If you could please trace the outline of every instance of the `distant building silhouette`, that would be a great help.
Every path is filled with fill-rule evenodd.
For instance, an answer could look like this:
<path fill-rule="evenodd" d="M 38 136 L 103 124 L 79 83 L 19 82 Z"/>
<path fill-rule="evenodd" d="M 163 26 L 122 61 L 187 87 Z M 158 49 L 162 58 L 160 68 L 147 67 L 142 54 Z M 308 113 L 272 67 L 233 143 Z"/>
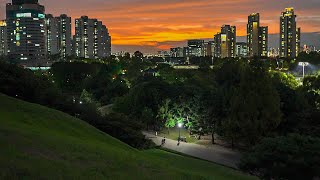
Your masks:
<path fill-rule="evenodd" d="M 297 57 L 300 51 L 300 34 L 301 29 L 297 27 L 296 18 L 298 16 L 296 16 L 293 8 L 286 8 L 284 12 L 282 12 L 280 19 L 280 57 L 293 58 Z"/>
<path fill-rule="evenodd" d="M 6 13 L 7 33 L 8 55 L 11 61 L 15 61 L 23 65 L 28 66 L 37 66 L 45 63 L 46 61 L 47 50 L 46 46 L 45 23 L 45 7 L 39 4 L 37 0 L 13 0 L 12 3 L 8 3 L 6 6 Z"/>
<path fill-rule="evenodd" d="M 5 20 L 1 20 L 3 21 L 0 21 L 0 56 L 3 56 L 7 55 L 7 31 L 6 33 L 7 29 L 7 25 Z"/>
<path fill-rule="evenodd" d="M 236 28 L 235 26 L 225 25 L 221 27 L 221 32 L 216 34 L 214 37 L 214 42 L 215 46 L 214 50 L 215 54 L 215 57 L 223 58 L 232 57 L 236 57 Z"/>
<path fill-rule="evenodd" d="M 248 52 L 248 56 L 252 57 L 255 56 L 267 56 L 268 54 L 268 28 L 267 26 L 263 27 L 260 27 L 260 14 L 258 13 L 254 13 L 248 16 L 247 33 L 247 42 Z"/>
<path fill-rule="evenodd" d="M 248 52 L 247 43 L 245 42 L 237 42 L 236 45 L 236 56 L 239 57 L 246 57 L 248 56 Z"/>
<path fill-rule="evenodd" d="M 46 43 L 48 55 L 60 55 L 61 58 L 65 58 L 72 55 L 72 47 L 71 36 L 72 32 L 71 27 L 71 17 L 66 16 L 68 15 L 63 14 L 58 17 L 54 17 L 50 14 L 46 14 Z"/>
<path fill-rule="evenodd" d="M 91 19 L 87 17 L 89 16 L 83 16 L 80 18 L 75 20 L 75 27 L 74 46 L 75 56 L 81 58 L 91 58 L 89 59 L 105 58 L 111 55 L 111 37 L 109 34 L 108 30 L 105 25 L 102 24 L 102 22 L 96 19 Z"/>
<path fill-rule="evenodd" d="M 204 56 L 204 40 L 196 39 L 192 39 L 194 40 L 188 40 L 187 44 L 189 45 L 185 48 L 185 56 L 188 57 L 200 57 Z"/>

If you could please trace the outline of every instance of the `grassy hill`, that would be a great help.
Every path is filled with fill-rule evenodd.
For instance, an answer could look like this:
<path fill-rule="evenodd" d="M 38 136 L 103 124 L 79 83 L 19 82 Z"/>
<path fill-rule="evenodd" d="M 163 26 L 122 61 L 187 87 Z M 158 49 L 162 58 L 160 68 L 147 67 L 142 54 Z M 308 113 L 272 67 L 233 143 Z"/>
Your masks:
<path fill-rule="evenodd" d="M 139 151 L 130 147 L 123 143 L 96 129 L 82 121 L 61 112 L 38 105 L 25 102 L 0 94 L 0 179 L 140 179 L 212 179 L 255 179 L 240 172 L 208 162 L 181 156 L 158 150 Z"/>

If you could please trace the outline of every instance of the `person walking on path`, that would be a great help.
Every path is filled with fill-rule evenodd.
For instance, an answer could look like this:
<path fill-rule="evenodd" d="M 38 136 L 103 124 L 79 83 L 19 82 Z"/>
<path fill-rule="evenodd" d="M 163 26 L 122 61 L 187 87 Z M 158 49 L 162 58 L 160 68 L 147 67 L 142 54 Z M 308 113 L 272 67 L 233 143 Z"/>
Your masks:
<path fill-rule="evenodd" d="M 164 145 L 166 141 L 165 136 L 163 140 L 162 138 L 161 146 L 163 146 Z"/>

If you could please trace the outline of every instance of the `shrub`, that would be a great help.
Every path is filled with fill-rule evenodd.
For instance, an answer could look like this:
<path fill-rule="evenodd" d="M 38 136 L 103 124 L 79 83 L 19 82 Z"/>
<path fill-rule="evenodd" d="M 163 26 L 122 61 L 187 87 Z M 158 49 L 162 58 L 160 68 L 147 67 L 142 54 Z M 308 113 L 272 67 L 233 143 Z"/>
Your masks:
<path fill-rule="evenodd" d="M 306 179 L 304 180 L 319 178 L 320 176 L 320 139 L 294 134 L 292 134 L 286 137 L 267 138 L 262 141 L 262 143 L 253 148 L 253 150 L 244 155 L 241 161 L 240 166 L 241 169 L 250 173 L 258 176 L 264 179 Z"/>

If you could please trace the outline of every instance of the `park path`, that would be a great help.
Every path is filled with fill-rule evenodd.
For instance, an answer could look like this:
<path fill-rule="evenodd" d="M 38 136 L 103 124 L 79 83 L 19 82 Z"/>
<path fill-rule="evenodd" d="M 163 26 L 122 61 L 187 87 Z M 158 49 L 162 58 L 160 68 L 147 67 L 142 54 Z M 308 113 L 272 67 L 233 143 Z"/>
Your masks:
<path fill-rule="evenodd" d="M 179 146 L 177 145 L 178 143 L 176 140 L 166 139 L 166 143 L 161 147 L 163 147 L 167 149 L 182 153 L 188 155 L 205 160 L 233 168 L 238 169 L 237 164 L 239 163 L 241 156 L 239 152 L 236 152 L 224 147 L 217 145 L 213 145 L 207 146 L 190 143 L 187 143 L 181 142 Z M 163 138 L 147 132 L 143 132 L 147 139 L 151 139 L 156 145 L 161 145 L 161 142 Z"/>

